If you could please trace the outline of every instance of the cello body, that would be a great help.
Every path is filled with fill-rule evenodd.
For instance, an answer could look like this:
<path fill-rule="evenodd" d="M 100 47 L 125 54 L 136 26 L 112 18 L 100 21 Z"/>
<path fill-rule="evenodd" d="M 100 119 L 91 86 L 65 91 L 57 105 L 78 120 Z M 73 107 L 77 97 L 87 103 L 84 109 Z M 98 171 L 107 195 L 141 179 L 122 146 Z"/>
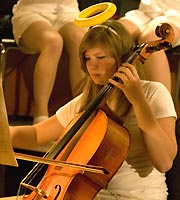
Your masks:
<path fill-rule="evenodd" d="M 126 129 L 119 125 L 111 119 L 100 109 L 93 117 L 92 121 L 76 144 L 72 151 L 69 153 L 65 152 L 73 142 L 73 139 L 67 146 L 59 155 L 56 159 L 61 160 L 65 157 L 66 161 L 78 163 L 82 163 L 95 166 L 102 166 L 110 172 L 109 174 L 98 174 L 84 171 L 77 169 L 66 167 L 61 168 L 54 166 L 49 166 L 48 169 L 43 178 L 37 187 L 41 193 L 39 194 L 36 192 L 31 192 L 28 196 L 24 196 L 23 199 L 28 200 L 37 200 L 41 199 L 54 200 L 77 200 L 81 199 L 86 200 L 92 200 L 100 189 L 105 188 L 112 177 L 116 172 L 121 165 L 125 158 L 128 152 L 130 143 L 130 137 L 129 133 Z M 44 196 L 41 194 L 45 194 Z"/>

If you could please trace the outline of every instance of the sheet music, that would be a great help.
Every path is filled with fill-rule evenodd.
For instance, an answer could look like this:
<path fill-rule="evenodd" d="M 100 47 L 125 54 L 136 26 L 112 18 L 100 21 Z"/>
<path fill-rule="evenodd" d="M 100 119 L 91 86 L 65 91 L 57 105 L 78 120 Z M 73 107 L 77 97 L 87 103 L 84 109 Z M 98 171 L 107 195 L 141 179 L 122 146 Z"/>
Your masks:
<path fill-rule="evenodd" d="M 9 127 L 8 119 L 7 114 L 6 107 L 4 99 L 3 89 L 2 87 L 2 83 L 0 83 L 0 164 L 14 166 L 18 166 L 17 162 L 14 155 L 13 147 L 11 141 Z"/>

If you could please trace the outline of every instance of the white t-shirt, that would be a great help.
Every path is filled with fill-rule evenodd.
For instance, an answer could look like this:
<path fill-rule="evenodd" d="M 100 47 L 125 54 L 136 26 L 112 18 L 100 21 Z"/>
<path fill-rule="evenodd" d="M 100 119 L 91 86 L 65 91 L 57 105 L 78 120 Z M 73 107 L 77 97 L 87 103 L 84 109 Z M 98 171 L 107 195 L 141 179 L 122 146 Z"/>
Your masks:
<path fill-rule="evenodd" d="M 116 200 L 114 199 L 123 200 L 129 199 L 136 200 L 167 200 L 167 188 L 165 182 L 165 175 L 156 170 L 152 165 L 147 156 L 144 148 L 140 130 L 138 127 L 134 111 L 131 109 L 125 119 L 124 123 L 124 127 L 126 127 L 130 133 L 131 137 L 131 142 L 130 147 L 127 158 L 117 172 L 113 177 L 109 183 L 107 189 L 102 189 L 97 195 L 96 199 L 101 200 Z M 151 106 L 153 110 L 154 114 L 156 118 L 161 118 L 171 116 L 176 117 L 176 114 L 173 102 L 170 94 L 163 84 L 156 82 L 142 81 L 142 85 L 145 95 Z M 55 113 L 60 123 L 65 127 L 73 119 L 77 112 L 78 112 L 82 95 L 80 95 L 61 108 Z"/>
<path fill-rule="evenodd" d="M 169 10 L 179 11 L 180 13 L 180 0 L 173 0 L 173 2 L 169 0 L 141 0 L 140 4 L 139 5 L 139 10 L 141 10 L 146 13 L 151 17 L 154 18 L 161 15 L 164 15 L 165 12 Z"/>

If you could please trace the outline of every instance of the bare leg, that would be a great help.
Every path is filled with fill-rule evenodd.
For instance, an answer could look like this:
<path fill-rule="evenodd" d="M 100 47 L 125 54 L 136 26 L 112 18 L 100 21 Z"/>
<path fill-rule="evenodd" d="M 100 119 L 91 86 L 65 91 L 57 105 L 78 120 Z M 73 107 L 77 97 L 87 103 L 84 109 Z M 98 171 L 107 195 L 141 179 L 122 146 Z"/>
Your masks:
<path fill-rule="evenodd" d="M 84 36 L 85 30 L 77 27 L 72 23 L 68 23 L 63 27 L 61 28 L 60 33 L 62 35 L 64 42 L 64 44 L 69 56 L 69 70 L 70 74 L 69 75 L 72 92 L 73 97 L 74 97 L 81 93 L 84 85 L 85 77 L 86 76 L 84 72 L 82 70 L 80 65 L 79 54 L 79 47 L 82 37 Z"/>
<path fill-rule="evenodd" d="M 144 79 L 152 81 L 155 81 L 163 83 L 167 88 L 170 92 L 171 90 L 171 77 L 169 63 L 166 55 L 164 51 L 162 50 L 160 51 L 159 51 L 150 55 L 150 56 L 147 60 L 143 66 L 143 71 Z"/>
<path fill-rule="evenodd" d="M 132 22 L 124 18 L 120 18 L 118 21 L 126 27 L 127 29 L 131 34 L 134 39 L 134 40 L 136 43 L 141 32 L 139 28 Z"/>
<path fill-rule="evenodd" d="M 55 31 L 51 28 L 51 26 L 44 22 L 39 21 L 32 24 L 24 33 L 21 40 L 21 43 L 32 50 L 40 54 L 35 66 L 34 77 L 34 103 L 35 107 L 34 114 L 34 118 L 38 117 L 39 116 L 48 116 L 48 102 L 51 94 L 55 79 L 58 64 L 62 51 L 63 45 L 63 41 L 60 35 Z"/>

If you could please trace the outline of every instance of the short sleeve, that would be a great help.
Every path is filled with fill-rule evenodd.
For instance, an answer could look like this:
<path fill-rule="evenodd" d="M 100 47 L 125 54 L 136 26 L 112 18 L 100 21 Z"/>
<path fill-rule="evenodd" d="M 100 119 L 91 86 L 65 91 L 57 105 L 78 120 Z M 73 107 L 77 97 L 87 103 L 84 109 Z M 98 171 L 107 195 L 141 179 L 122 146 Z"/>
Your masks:
<path fill-rule="evenodd" d="M 58 120 L 62 126 L 66 127 L 69 123 L 78 113 L 80 108 L 80 104 L 82 96 L 83 95 L 80 95 L 70 101 L 66 104 L 60 108 L 56 111 L 56 116 Z"/>
<path fill-rule="evenodd" d="M 152 108 L 156 118 L 160 118 L 169 117 L 169 116 L 177 118 L 177 114 L 176 113 L 175 108 L 172 97 L 170 93 L 164 85 L 158 82 L 145 82 L 144 86 L 143 84 L 145 94 Z"/>

